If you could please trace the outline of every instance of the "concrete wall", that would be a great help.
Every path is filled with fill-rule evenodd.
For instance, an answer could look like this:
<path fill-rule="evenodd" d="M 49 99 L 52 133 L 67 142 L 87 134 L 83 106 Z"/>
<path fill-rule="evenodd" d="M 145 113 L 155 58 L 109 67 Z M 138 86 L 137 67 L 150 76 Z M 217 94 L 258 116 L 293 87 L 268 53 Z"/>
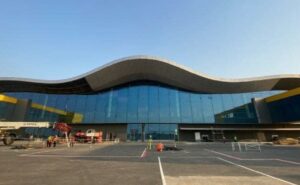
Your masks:
<path fill-rule="evenodd" d="M 269 124 L 179 124 L 179 139 L 182 141 L 195 141 L 195 132 L 200 132 L 201 138 L 204 134 L 208 136 L 209 140 L 222 140 L 224 135 L 227 140 L 232 140 L 236 136 L 238 140 L 247 140 L 252 139 L 250 140 L 256 139 L 260 141 L 272 141 L 272 135 L 278 135 L 279 138 L 284 137 L 282 138 L 290 137 L 296 139 L 300 137 L 300 124 L 287 124 L 289 123 L 281 124 L 273 124 L 267 123 Z M 281 129 L 291 129 L 289 130 L 279 130 Z"/>
<path fill-rule="evenodd" d="M 300 137 L 300 131 L 223 131 L 226 140 L 233 140 L 235 135 L 236 136 L 238 140 L 247 140 L 252 139 L 250 140 L 256 139 L 263 142 L 266 141 L 272 141 L 272 135 L 278 135 L 279 138 L 288 138 L 288 137 L 296 139 Z M 180 141 L 195 141 L 195 132 L 200 132 L 202 138 L 203 135 L 208 135 L 209 139 L 213 141 L 213 135 L 211 131 L 180 131 Z M 221 137 L 217 138 L 216 137 L 216 141 L 220 141 Z"/>
<path fill-rule="evenodd" d="M 272 122 L 269 110 L 266 103 L 265 102 L 263 98 L 255 98 L 254 97 L 253 102 L 255 109 L 258 121 L 258 123 L 272 123 Z"/>

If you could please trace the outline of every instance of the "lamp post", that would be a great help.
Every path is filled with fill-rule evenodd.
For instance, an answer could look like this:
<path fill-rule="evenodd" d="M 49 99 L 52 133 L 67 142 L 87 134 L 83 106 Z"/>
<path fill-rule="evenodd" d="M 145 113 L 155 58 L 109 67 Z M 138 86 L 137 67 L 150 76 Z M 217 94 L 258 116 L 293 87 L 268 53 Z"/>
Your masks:
<path fill-rule="evenodd" d="M 141 137 L 143 143 L 145 140 L 145 123 L 142 123 L 142 139 Z"/>
<path fill-rule="evenodd" d="M 178 134 L 178 129 L 175 129 L 174 132 L 174 147 L 176 147 L 176 141 Z"/>

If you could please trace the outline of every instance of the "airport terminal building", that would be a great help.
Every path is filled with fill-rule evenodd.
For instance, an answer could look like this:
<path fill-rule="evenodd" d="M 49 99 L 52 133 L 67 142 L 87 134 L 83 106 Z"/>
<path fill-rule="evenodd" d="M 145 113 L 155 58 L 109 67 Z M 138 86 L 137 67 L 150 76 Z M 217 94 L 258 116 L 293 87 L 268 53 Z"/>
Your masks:
<path fill-rule="evenodd" d="M 195 141 L 195 132 L 201 139 L 216 140 L 224 138 L 231 139 L 236 136 L 240 139 L 248 139 L 271 140 L 273 136 L 284 137 L 300 137 L 300 75 L 283 75 L 243 79 L 223 79 L 204 75 L 187 68 L 166 60 L 154 57 L 144 56 L 135 56 L 114 61 L 92 71 L 70 79 L 53 81 L 16 78 L 0 78 L 0 121 L 40 121 L 65 122 L 71 125 L 74 129 L 81 130 L 94 128 L 102 130 L 106 139 L 117 138 L 124 140 L 139 140 L 143 138 L 148 138 L 151 134 L 153 139 L 166 140 L 174 139 L 174 135 L 178 132 L 178 140 Z M 40 130 L 39 135 L 44 135 L 47 133 Z"/>

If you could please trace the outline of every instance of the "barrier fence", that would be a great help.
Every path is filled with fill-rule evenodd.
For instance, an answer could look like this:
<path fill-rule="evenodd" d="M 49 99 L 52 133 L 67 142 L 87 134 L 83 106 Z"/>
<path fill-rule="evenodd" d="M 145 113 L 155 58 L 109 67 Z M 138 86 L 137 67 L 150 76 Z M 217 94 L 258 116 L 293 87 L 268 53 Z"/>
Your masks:
<path fill-rule="evenodd" d="M 244 150 L 245 152 L 250 151 L 257 151 L 261 152 L 261 146 L 260 142 L 256 141 L 254 142 L 231 142 L 232 151 L 237 151 L 241 152 L 243 151 L 243 147 L 241 146 L 244 146 Z"/>

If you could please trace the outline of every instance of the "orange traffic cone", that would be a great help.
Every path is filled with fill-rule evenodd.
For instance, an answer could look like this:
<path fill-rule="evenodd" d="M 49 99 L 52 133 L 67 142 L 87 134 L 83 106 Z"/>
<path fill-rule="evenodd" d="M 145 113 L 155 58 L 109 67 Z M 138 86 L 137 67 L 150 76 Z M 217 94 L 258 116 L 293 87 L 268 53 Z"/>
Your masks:
<path fill-rule="evenodd" d="M 156 146 L 156 151 L 161 152 L 163 151 L 164 145 L 162 143 L 158 143 Z"/>

